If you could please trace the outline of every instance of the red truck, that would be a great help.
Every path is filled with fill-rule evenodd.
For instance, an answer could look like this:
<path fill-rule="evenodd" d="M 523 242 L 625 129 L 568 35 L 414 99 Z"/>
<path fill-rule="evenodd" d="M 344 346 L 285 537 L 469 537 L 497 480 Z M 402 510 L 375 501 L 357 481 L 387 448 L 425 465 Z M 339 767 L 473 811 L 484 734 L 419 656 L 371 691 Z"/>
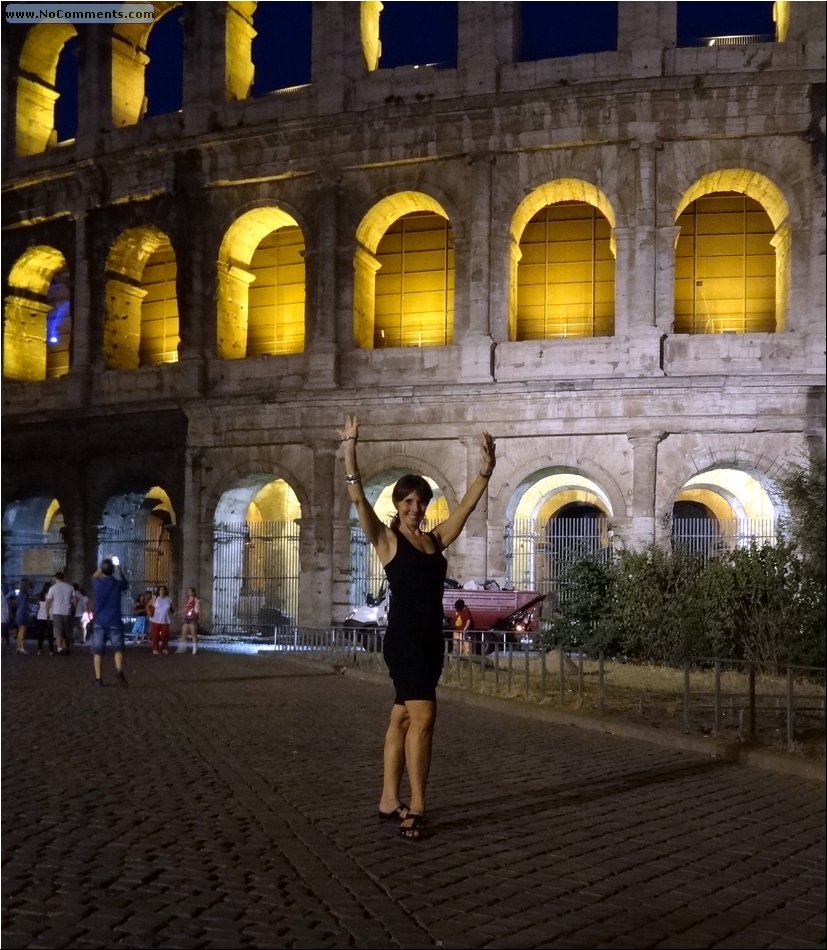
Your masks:
<path fill-rule="evenodd" d="M 446 636 L 450 635 L 456 613 L 455 602 L 462 599 L 471 612 L 473 639 L 505 643 L 520 643 L 525 634 L 539 629 L 543 602 L 546 595 L 535 591 L 526 591 L 495 589 L 467 589 L 455 587 L 446 587 L 443 594 L 443 612 L 445 620 Z M 355 609 L 344 622 L 345 627 L 361 627 L 382 628 L 386 626 L 389 601 L 384 584 L 377 596 L 368 598 L 368 603 Z"/>

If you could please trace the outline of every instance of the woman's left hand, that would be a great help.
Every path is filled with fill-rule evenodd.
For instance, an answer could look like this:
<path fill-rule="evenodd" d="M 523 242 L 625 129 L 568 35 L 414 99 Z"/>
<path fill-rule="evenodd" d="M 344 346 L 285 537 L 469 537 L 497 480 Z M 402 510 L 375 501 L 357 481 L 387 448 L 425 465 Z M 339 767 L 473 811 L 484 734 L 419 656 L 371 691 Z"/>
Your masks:
<path fill-rule="evenodd" d="M 480 474 L 487 478 L 493 471 L 496 464 L 496 446 L 494 438 L 489 433 L 484 431 L 481 436 L 480 443 L 480 454 L 481 458 L 480 469 Z"/>

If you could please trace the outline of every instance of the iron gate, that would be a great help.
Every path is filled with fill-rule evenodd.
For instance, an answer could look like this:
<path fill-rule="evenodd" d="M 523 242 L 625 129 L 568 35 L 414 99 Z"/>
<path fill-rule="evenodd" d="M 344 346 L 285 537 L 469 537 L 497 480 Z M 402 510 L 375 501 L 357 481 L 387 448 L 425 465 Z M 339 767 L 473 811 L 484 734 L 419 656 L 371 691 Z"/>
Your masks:
<path fill-rule="evenodd" d="M 30 580 L 33 594 L 37 594 L 45 582 L 51 583 L 56 571 L 64 571 L 66 567 L 66 543 L 61 540 L 55 540 L 52 534 L 16 530 L 3 532 L 3 578 L 16 587 L 23 576 Z"/>
<path fill-rule="evenodd" d="M 607 517 L 578 516 L 565 518 L 553 518 L 544 524 L 534 519 L 516 519 L 506 525 L 506 577 L 508 585 L 519 590 L 534 590 L 547 595 L 543 610 L 547 611 L 566 599 L 565 575 L 570 565 L 586 557 L 597 558 L 605 564 L 612 556 L 612 534 Z"/>
<path fill-rule="evenodd" d="M 233 635 L 271 633 L 274 626 L 297 625 L 299 618 L 299 585 L 300 565 L 299 550 L 300 528 L 296 521 L 252 523 L 243 522 L 217 523 L 214 528 L 213 632 Z"/>
<path fill-rule="evenodd" d="M 109 526 L 98 526 L 98 560 L 114 556 L 118 558 L 130 585 L 122 596 L 122 615 L 127 623 L 134 621 L 133 603 L 138 594 L 147 590 L 155 591 L 160 584 L 170 588 L 171 559 L 171 539 L 168 531 L 148 522 L 142 528 L 134 525 L 117 529 Z"/>

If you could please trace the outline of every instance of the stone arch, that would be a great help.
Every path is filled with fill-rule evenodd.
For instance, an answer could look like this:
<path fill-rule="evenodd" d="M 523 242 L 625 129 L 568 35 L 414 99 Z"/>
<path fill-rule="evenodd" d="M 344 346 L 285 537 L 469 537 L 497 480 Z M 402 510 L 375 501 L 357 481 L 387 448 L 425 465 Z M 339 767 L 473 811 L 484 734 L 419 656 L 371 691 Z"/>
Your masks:
<path fill-rule="evenodd" d="M 168 2 L 162 0 L 153 4 L 156 18 L 150 22 L 119 24 L 112 28 L 112 124 L 116 128 L 135 125 L 145 117 L 147 107 L 146 84 L 146 68 L 150 61 L 146 49 L 150 32 L 163 16 L 182 4 L 178 2 Z"/>
<path fill-rule="evenodd" d="M 306 316 L 305 229 L 294 214 L 278 205 L 258 204 L 240 214 L 225 230 L 218 252 L 217 355 L 224 359 L 238 359 L 250 355 L 250 305 L 251 285 L 270 274 L 277 289 L 289 294 L 290 301 L 273 305 L 281 317 L 270 345 L 264 344 L 263 351 L 272 355 L 304 351 L 306 335 Z M 274 235 L 278 246 L 274 251 L 280 257 L 269 271 L 252 265 L 258 248 Z M 278 234 L 284 235 L 284 240 L 279 243 Z"/>
<path fill-rule="evenodd" d="M 301 532 L 302 501 L 289 480 L 249 462 L 223 475 L 215 500 L 213 523 L 213 628 L 223 632 L 240 631 L 272 634 L 274 626 L 297 622 L 300 610 Z"/>
<path fill-rule="evenodd" d="M 62 253 L 53 247 L 39 245 L 26 250 L 12 267 L 8 279 L 9 294 L 4 302 L 3 357 L 3 374 L 5 378 L 26 381 L 42 381 L 49 377 L 65 375 L 69 370 L 71 313 L 68 265 Z"/>
<path fill-rule="evenodd" d="M 554 455 L 538 456 L 525 460 L 506 480 L 497 493 L 496 499 L 506 521 L 515 518 L 519 501 L 528 486 L 537 481 L 539 473 L 547 471 L 553 474 L 569 473 L 590 482 L 599 487 L 599 494 L 607 509 L 607 514 L 612 518 L 620 518 L 626 516 L 627 502 L 614 476 L 595 460 L 574 455 L 571 451 Z"/>
<path fill-rule="evenodd" d="M 612 524 L 614 513 L 609 494 L 599 482 L 583 473 L 582 459 L 575 465 L 541 463 L 525 473 L 511 490 L 506 508 L 505 537 L 505 559 L 507 580 L 514 586 L 559 596 L 566 568 L 570 561 L 584 556 L 609 557 L 612 546 Z M 568 523 L 571 511 L 579 516 Z"/>
<path fill-rule="evenodd" d="M 574 329 L 574 336 L 614 335 L 614 263 L 616 256 L 616 244 L 615 239 L 616 215 L 613 205 L 601 190 L 587 180 L 571 178 L 560 178 L 537 185 L 522 200 L 514 211 L 510 226 L 508 321 L 509 340 L 536 338 L 536 331 L 519 326 L 520 305 L 521 267 L 538 266 L 528 260 L 523 264 L 522 240 L 533 219 L 545 210 L 573 202 L 592 208 L 593 227 L 600 232 L 607 227 L 607 234 L 603 239 L 610 258 L 602 262 L 592 257 L 588 279 L 591 288 L 589 300 L 581 306 L 575 303 L 576 319 L 579 325 L 585 318 L 586 322 L 581 328 L 569 327 L 569 318 L 561 315 L 573 309 L 565 303 L 560 312 L 563 325 L 550 331 L 547 326 L 541 337 L 569 335 L 569 329 Z M 547 273 L 549 265 L 545 259 L 548 255 L 548 234 L 540 243 L 545 248 L 543 272 L 536 285 L 541 290 L 543 303 L 540 307 L 545 319 L 548 315 L 548 286 L 555 282 Z M 555 327 L 558 321 L 552 316 L 552 323 Z"/>
<path fill-rule="evenodd" d="M 392 227 L 419 214 L 445 220 L 444 249 L 445 262 L 439 279 L 444 285 L 441 290 L 436 289 L 438 270 L 426 267 L 435 276 L 435 288 L 431 294 L 434 301 L 441 300 L 440 308 L 410 319 L 410 324 L 406 325 L 400 308 L 400 331 L 392 337 L 391 345 L 447 345 L 453 341 L 454 308 L 454 265 L 452 243 L 451 218 L 441 202 L 431 195 L 420 191 L 397 191 L 382 198 L 366 213 L 356 228 L 356 244 L 353 261 L 354 271 L 354 297 L 353 334 L 357 346 L 364 349 L 375 349 L 377 337 L 377 274 L 382 267 L 380 243 Z M 390 282 L 398 282 L 400 299 L 405 295 L 405 270 L 400 264 L 400 269 L 387 277 Z M 400 239 L 401 257 L 406 246 L 416 247 L 403 233 Z M 430 297 L 423 297 L 427 311 L 432 310 Z"/>
<path fill-rule="evenodd" d="M 228 99 L 240 101 L 249 97 L 255 73 L 252 57 L 252 43 L 256 33 L 253 23 L 253 14 L 259 4 L 245 0 L 231 0 L 226 5 L 225 50 L 225 91 Z"/>
<path fill-rule="evenodd" d="M 176 361 L 179 341 L 176 256 L 169 237 L 161 230 L 152 226 L 140 226 L 124 230 L 111 246 L 106 263 L 105 311 L 103 341 L 105 365 L 112 369 L 135 369 L 142 365 Z M 153 331 L 151 348 L 146 346 L 148 325 L 157 323 L 158 316 L 154 309 L 162 307 L 160 335 Z M 148 264 L 153 270 L 152 276 L 147 272 Z"/>
<path fill-rule="evenodd" d="M 63 511 L 58 497 L 50 491 L 30 485 L 27 493 L 17 496 L 4 505 L 2 517 L 3 551 L 2 575 L 5 581 L 15 582 L 26 576 L 35 590 L 52 578 L 55 572 L 66 568 L 67 552 Z"/>
<path fill-rule="evenodd" d="M 29 30 L 21 51 L 17 81 L 16 125 L 16 153 L 22 157 L 41 153 L 57 144 L 58 136 L 55 124 L 55 105 L 61 93 L 56 86 L 58 62 L 67 42 L 78 35 L 76 28 L 70 24 L 45 23 L 34 26 Z"/>
<path fill-rule="evenodd" d="M 734 193 L 750 199 L 762 208 L 775 231 L 769 239 L 775 257 L 774 268 L 769 258 L 768 267 L 772 269 L 774 285 L 771 290 L 774 310 L 773 332 L 786 328 L 790 294 L 791 244 L 790 205 L 781 188 L 768 176 L 750 167 L 731 166 L 708 171 L 695 180 L 676 200 L 674 216 L 675 223 L 697 202 L 706 197 Z M 730 326 L 731 320 L 722 319 L 720 332 L 748 332 L 753 324 L 765 332 L 771 317 L 769 313 L 757 323 L 747 317 L 747 308 L 754 309 L 758 304 L 757 299 L 751 306 L 745 297 L 744 326 Z M 679 231 L 676 236 L 676 297 L 680 290 L 680 249 L 682 240 L 687 240 Z M 687 292 L 694 298 L 695 288 L 701 283 L 693 267 L 688 281 L 691 286 Z M 713 316 L 707 315 L 704 332 L 717 332 L 717 324 Z M 711 300 L 705 305 L 717 310 L 714 287 Z M 757 236 L 747 236 L 744 240 L 755 240 Z M 676 300 L 676 323 L 679 308 Z M 693 327 L 696 318 L 693 305 Z"/>

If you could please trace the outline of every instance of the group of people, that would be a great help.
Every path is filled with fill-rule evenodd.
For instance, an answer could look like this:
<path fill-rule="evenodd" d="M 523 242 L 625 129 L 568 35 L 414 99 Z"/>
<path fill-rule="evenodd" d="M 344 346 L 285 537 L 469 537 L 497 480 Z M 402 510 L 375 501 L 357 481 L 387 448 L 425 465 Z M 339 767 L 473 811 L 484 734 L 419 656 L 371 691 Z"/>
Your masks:
<path fill-rule="evenodd" d="M 28 578 L 22 578 L 18 589 L 10 594 L 4 585 L 2 593 L 3 623 L 3 642 L 8 645 L 10 630 L 14 631 L 17 654 L 27 654 L 26 642 L 32 633 L 37 638 L 37 654 L 43 653 L 47 643 L 49 654 L 68 655 L 74 642 L 86 639 L 91 617 L 89 598 L 83 588 L 66 580 L 63 572 L 56 572 L 51 582 L 46 581 L 36 595 Z"/>
<path fill-rule="evenodd" d="M 86 641 L 90 628 L 96 684 L 102 685 L 102 660 L 108 642 L 113 649 L 116 677 L 123 686 L 127 685 L 123 667 L 124 627 L 121 606 L 122 594 L 130 585 L 116 558 L 104 558 L 92 578 L 92 610 L 90 599 L 79 585 L 67 582 L 63 572 L 56 572 L 51 583 L 45 583 L 37 597 L 33 594 L 30 581 L 24 577 L 15 593 L 10 594 L 4 583 L 2 591 L 2 627 L 4 644 L 9 645 L 10 633 L 14 630 L 17 654 L 27 654 L 26 642 L 32 632 L 37 639 L 38 653 L 42 653 L 47 642 L 49 654 L 68 655 L 77 638 Z M 139 639 L 148 632 L 154 655 L 169 654 L 170 627 L 175 611 L 167 586 L 161 585 L 153 591 L 147 590 L 139 595 L 134 606 L 136 618 L 133 631 Z M 195 587 L 189 587 L 181 613 L 182 623 L 177 650 L 182 653 L 191 640 L 193 655 L 197 652 L 201 605 Z"/>
<path fill-rule="evenodd" d="M 136 597 L 133 608 L 136 619 L 132 629 L 136 642 L 143 642 L 148 636 L 153 655 L 168 654 L 171 629 L 171 623 L 176 613 L 168 588 L 164 584 L 153 590 L 149 589 L 141 593 Z M 185 652 L 188 640 L 192 641 L 192 653 L 197 654 L 197 642 L 201 611 L 200 600 L 194 587 L 189 587 L 181 613 L 182 624 L 178 645 L 178 652 Z"/>

